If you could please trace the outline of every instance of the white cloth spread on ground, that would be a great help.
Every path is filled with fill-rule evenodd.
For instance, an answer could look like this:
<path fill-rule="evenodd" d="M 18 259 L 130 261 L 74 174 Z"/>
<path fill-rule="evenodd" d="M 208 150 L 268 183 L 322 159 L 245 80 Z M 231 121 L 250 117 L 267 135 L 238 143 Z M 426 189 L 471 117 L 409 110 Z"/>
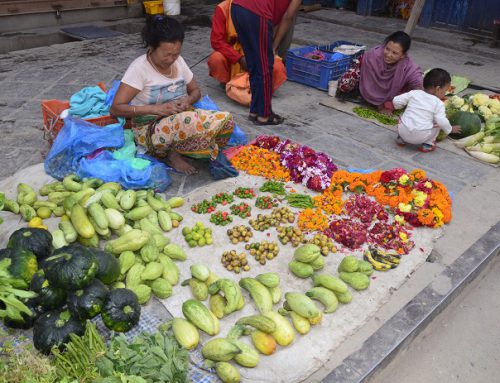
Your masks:
<path fill-rule="evenodd" d="M 261 355 L 260 362 L 256 368 L 249 369 L 238 366 L 244 382 L 274 383 L 285 382 L 290 383 L 303 381 L 324 365 L 332 353 L 371 317 L 378 310 L 418 267 L 425 262 L 432 249 L 434 239 L 442 233 L 442 229 L 416 228 L 412 231 L 412 239 L 415 243 L 414 249 L 407 255 L 403 256 L 401 263 L 397 268 L 386 272 L 376 272 L 372 275 L 370 288 L 360 292 L 350 289 L 353 297 L 352 302 L 346 305 L 340 304 L 336 312 L 324 315 L 321 324 L 312 327 L 310 332 L 305 335 L 296 334 L 296 340 L 292 344 L 284 348 L 279 346 L 276 352 L 270 356 Z M 243 277 L 253 277 L 264 272 L 277 272 L 281 279 L 280 287 L 283 292 L 305 292 L 313 287 L 311 279 L 299 279 L 289 272 L 288 265 L 295 249 L 290 244 L 286 245 L 279 244 L 280 251 L 277 257 L 263 265 L 258 264 L 249 254 L 247 258 L 251 267 L 251 271 L 238 274 L 227 271 L 219 261 L 224 251 L 234 249 L 243 252 L 245 243 L 231 244 L 226 233 L 227 229 L 235 225 L 248 225 L 248 220 L 233 216 L 233 223 L 227 226 L 216 226 L 209 223 L 210 214 L 196 214 L 190 211 L 190 206 L 210 197 L 219 192 L 232 192 L 238 187 L 252 187 L 257 191 L 265 180 L 260 177 L 251 176 L 241 173 L 239 177 L 215 182 L 199 188 L 183 197 L 187 198 L 185 205 L 174 210 L 185 216 L 179 229 L 175 229 L 166 234 L 172 241 L 185 249 L 188 256 L 186 262 L 176 262 L 180 270 L 180 282 L 191 277 L 189 266 L 195 263 L 201 263 L 206 265 L 221 278 L 229 278 L 237 281 Z M 53 179 L 44 173 L 43 164 L 38 164 L 27 168 L 0 182 L 0 188 L 8 198 L 14 198 L 16 194 L 16 187 L 19 182 L 27 182 L 36 190 Z M 213 245 L 201 247 L 189 248 L 182 235 L 181 228 L 185 226 L 193 226 L 198 220 L 213 228 Z M 173 296 L 161 302 L 173 316 L 182 317 L 182 302 L 193 297 L 188 286 L 183 287 L 179 284 L 173 287 Z M 225 337 L 239 317 L 258 313 L 254 303 L 246 291 L 243 292 L 246 304 L 243 310 L 235 312 L 220 320 L 221 330 L 217 337 Z M 19 216 L 8 212 L 0 212 L 0 216 L 6 221 L 0 227 L 0 245 L 5 247 L 9 235 L 16 229 L 27 225 Z M 325 267 L 321 272 L 338 276 L 337 269 L 343 255 L 351 254 L 361 257 L 362 251 L 341 250 L 335 254 L 330 253 L 326 258 Z M 275 227 L 263 232 L 253 230 L 252 242 L 277 240 Z M 252 216 L 271 213 L 255 208 L 255 200 L 243 200 L 252 206 Z M 300 185 L 290 183 L 298 193 L 317 194 Z M 50 218 L 44 221 L 51 230 L 56 229 L 59 219 Z M 202 358 L 198 351 L 191 355 L 192 362 L 200 366 Z M 213 375 L 207 374 L 202 376 L 202 382 L 215 382 Z M 201 345 L 211 338 L 201 332 Z M 283 300 L 278 304 L 273 306 L 276 312 L 282 305 Z M 249 343 L 249 337 L 242 337 L 242 341 Z M 235 203 L 242 202 L 235 197 Z M 208 300 L 202 303 L 208 306 Z M 204 374 L 200 369 L 197 374 Z M 157 318 L 161 321 L 167 318 Z"/>

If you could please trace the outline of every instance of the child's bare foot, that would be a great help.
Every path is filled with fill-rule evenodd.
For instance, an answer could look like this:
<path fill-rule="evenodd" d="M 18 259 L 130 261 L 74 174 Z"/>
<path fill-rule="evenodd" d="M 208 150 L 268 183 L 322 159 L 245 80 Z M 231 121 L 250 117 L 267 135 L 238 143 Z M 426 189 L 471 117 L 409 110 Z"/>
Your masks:
<path fill-rule="evenodd" d="M 186 161 L 185 161 L 181 155 L 174 150 L 169 150 L 168 154 L 166 159 L 168 164 L 175 170 L 181 173 L 188 174 L 193 174 L 197 173 L 197 172 L 196 168 L 191 165 Z"/>

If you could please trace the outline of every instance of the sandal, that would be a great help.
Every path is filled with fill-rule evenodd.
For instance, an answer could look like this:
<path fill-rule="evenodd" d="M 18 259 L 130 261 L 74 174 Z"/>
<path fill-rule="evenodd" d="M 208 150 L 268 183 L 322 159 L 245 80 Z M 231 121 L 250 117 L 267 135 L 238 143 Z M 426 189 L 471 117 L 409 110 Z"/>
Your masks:
<path fill-rule="evenodd" d="M 254 124 L 262 126 L 269 125 L 279 125 L 283 123 L 285 119 L 283 117 L 276 114 L 272 113 L 266 121 L 261 121 L 256 118 L 253 122 Z"/>
<path fill-rule="evenodd" d="M 257 114 L 253 114 L 251 112 L 248 116 L 248 120 L 252 121 L 253 122 L 257 119 L 258 115 Z"/>
<path fill-rule="evenodd" d="M 406 146 L 406 142 L 398 135 L 395 141 L 398 146 L 402 147 Z"/>
<path fill-rule="evenodd" d="M 431 152 L 435 150 L 436 149 L 436 145 L 435 143 L 431 144 L 423 143 L 419 148 L 418 150 L 422 152 Z"/>

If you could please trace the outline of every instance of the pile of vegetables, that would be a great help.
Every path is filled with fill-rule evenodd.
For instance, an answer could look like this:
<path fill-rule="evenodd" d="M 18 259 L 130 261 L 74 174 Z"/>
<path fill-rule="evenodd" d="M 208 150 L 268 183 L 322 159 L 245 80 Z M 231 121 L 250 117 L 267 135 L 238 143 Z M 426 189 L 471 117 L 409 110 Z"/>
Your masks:
<path fill-rule="evenodd" d="M 51 356 L 46 356 L 34 351 L 30 345 L 25 345 L 13 348 L 11 341 L 5 341 L 0 349 L 0 381 L 11 383 L 79 383 L 87 382 L 102 383 L 182 383 L 187 382 L 188 362 L 188 352 L 178 344 L 173 336 L 167 332 L 168 327 L 162 326 L 153 334 L 142 333 L 132 341 L 127 341 L 122 334 L 113 336 L 108 347 L 93 322 L 87 321 L 83 332 L 79 335 L 72 333 L 63 348 L 54 347 L 50 350 Z"/>
<path fill-rule="evenodd" d="M 455 145 L 466 150 L 471 156 L 484 162 L 495 164 L 500 163 L 500 115 L 489 119 L 485 124 L 484 129 L 475 134 L 469 136 L 456 141 L 455 140 Z"/>
<path fill-rule="evenodd" d="M 60 217 L 58 228 L 52 231 L 51 241 L 54 248 L 58 249 L 73 243 L 78 243 L 96 249 L 100 247 L 102 240 L 106 240 L 105 250 L 118 258 L 119 264 L 115 271 L 114 281 L 118 280 L 112 287 L 132 289 L 138 297 L 141 305 L 147 303 L 153 294 L 162 299 L 168 298 L 172 292 L 172 286 L 177 283 L 179 271 L 172 259 L 185 260 L 185 254 L 179 246 L 171 244 L 165 233 L 178 226 L 183 217 L 171 209 L 183 205 L 184 200 L 176 196 L 167 201 L 150 190 L 123 190 L 120 184 L 112 182 L 105 183 L 98 179 L 80 179 L 74 175 L 69 175 L 61 181 L 52 182 L 41 187 L 37 194 L 28 184 L 20 183 L 17 187 L 17 196 L 15 200 L 5 199 L 4 210 L 22 214 L 24 220 L 28 222 L 28 227 L 47 229 L 43 220 L 54 215 Z M 104 283 L 111 283 L 108 279 Z"/>
<path fill-rule="evenodd" d="M 172 259 L 184 260 L 186 255 L 180 246 L 171 243 L 164 233 L 178 226 L 183 217 L 171 210 L 185 203 L 182 198 L 174 197 L 167 201 L 157 195 L 151 190 L 123 190 L 119 184 L 111 182 L 107 183 L 97 179 L 80 179 L 74 175 L 69 175 L 63 180 L 44 185 L 37 192 L 27 184 L 21 182 L 17 187 L 17 195 L 15 199 L 2 198 L 3 209 L 21 215 L 29 227 L 17 230 L 10 236 L 7 249 L 0 250 L 1 265 L 10 273 L 5 276 L 12 286 L 5 288 L 6 295 L 3 299 L 0 291 L 0 302 L 5 301 L 1 308 L 5 324 L 14 327 L 28 328 L 34 325 L 33 338 L 35 348 L 47 354 L 53 346 L 62 346 L 72 334 L 81 335 L 84 330 L 84 321 L 100 314 L 105 325 L 112 330 L 125 333 L 138 323 L 140 316 L 140 304 L 147 303 L 153 294 L 160 298 L 168 298 L 172 293 L 172 286 L 178 283 L 179 271 Z M 50 233 L 42 220 L 53 216 L 60 217 L 58 228 Z M 100 249 L 102 240 L 106 240 L 104 250 Z"/>
<path fill-rule="evenodd" d="M 37 228 L 21 228 L 12 233 L 9 239 L 7 248 L 1 250 L 0 271 L 0 301 L 3 305 L 0 315 L 6 326 L 17 328 L 29 328 L 33 326 L 33 340 L 35 348 L 43 353 L 48 354 L 54 346 L 59 347 L 67 341 L 72 334 L 82 335 L 84 329 L 83 322 L 101 314 L 104 324 L 112 330 L 121 332 L 128 331 L 138 323 L 140 316 L 140 306 L 136 294 L 128 289 L 115 288 L 110 292 L 105 283 L 110 284 L 115 282 L 119 276 L 119 262 L 114 256 L 99 249 L 88 248 L 76 243 L 53 250 L 51 245 L 52 237 L 48 230 Z"/>
<path fill-rule="evenodd" d="M 472 95 L 468 95 L 463 97 L 455 96 L 451 97 L 447 102 L 447 107 L 456 110 L 460 110 L 465 112 L 476 113 L 480 116 L 483 121 L 486 121 L 492 118 L 500 116 L 500 99 L 494 95 L 490 96 L 482 93 L 477 93 Z"/>
<path fill-rule="evenodd" d="M 461 133 L 452 135 L 453 138 L 460 138 L 455 143 L 458 147 L 463 148 L 473 157 L 484 162 L 495 164 L 500 163 L 500 99 L 496 95 L 490 96 L 480 93 L 462 97 L 456 96 L 451 97 L 446 103 L 446 112 L 451 125 L 461 125 Z M 481 121 L 484 121 L 484 128 L 481 127 Z"/>

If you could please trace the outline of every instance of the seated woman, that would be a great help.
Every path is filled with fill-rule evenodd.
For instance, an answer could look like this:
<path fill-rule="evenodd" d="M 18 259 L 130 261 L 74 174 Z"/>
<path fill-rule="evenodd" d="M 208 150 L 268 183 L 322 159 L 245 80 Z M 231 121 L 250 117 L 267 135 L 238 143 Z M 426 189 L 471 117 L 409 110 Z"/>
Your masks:
<path fill-rule="evenodd" d="M 420 67 L 411 60 L 407 53 L 411 44 L 411 37 L 404 32 L 398 31 L 388 36 L 382 45 L 377 46 L 369 50 L 353 62 L 350 68 L 339 78 L 336 96 L 340 99 L 352 99 L 361 96 L 363 100 L 372 105 L 376 106 L 379 111 L 386 114 L 391 114 L 390 101 L 396 96 L 411 90 L 423 89 L 423 73 Z"/>
<path fill-rule="evenodd" d="M 196 173 L 196 169 L 181 156 L 183 155 L 198 159 L 208 159 L 215 160 L 219 154 L 219 149 L 225 145 L 231 136 L 234 125 L 231 113 L 193 109 L 192 104 L 201 98 L 201 93 L 191 71 L 180 54 L 184 37 L 183 26 L 175 19 L 163 16 L 155 16 L 148 19 L 142 33 L 144 45 L 148 48 L 147 53 L 137 58 L 131 63 L 123 77 L 110 111 L 114 116 L 130 118 L 137 143 L 146 147 L 149 154 L 161 158 L 166 158 L 166 162 L 177 171 L 188 174 Z"/>

